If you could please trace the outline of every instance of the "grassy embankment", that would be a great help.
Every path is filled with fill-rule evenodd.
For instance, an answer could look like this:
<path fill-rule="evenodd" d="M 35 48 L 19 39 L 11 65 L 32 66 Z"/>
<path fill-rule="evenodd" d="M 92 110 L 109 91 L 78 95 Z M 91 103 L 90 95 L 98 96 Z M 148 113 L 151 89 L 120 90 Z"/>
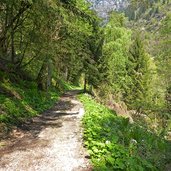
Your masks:
<path fill-rule="evenodd" d="M 53 105 L 58 99 L 60 95 L 64 90 L 71 89 L 72 87 L 61 80 L 57 90 L 54 86 L 54 88 L 50 89 L 48 93 L 45 91 L 39 91 L 35 82 L 25 81 L 19 79 L 14 76 L 13 81 L 8 77 L 10 76 L 6 74 L 1 72 L 0 75 L 0 129 L 0 135 L 3 135 L 9 132 L 13 125 L 17 126 L 21 124 L 26 120 L 37 115 L 53 106 Z"/>
<path fill-rule="evenodd" d="M 126 171 L 150 171 L 161 170 L 165 169 L 166 164 L 171 161 L 171 142 L 165 141 L 164 137 L 160 137 L 155 134 L 147 129 L 144 124 L 144 127 L 140 126 L 136 123 L 130 124 L 128 119 L 121 117 L 117 116 L 115 113 L 104 106 L 95 102 L 90 96 L 86 95 L 80 95 L 79 98 L 84 105 L 86 113 L 83 119 L 84 131 L 84 141 L 89 153 L 93 164 L 95 169 L 93 170 L 104 171 L 117 171 L 121 170 Z"/>

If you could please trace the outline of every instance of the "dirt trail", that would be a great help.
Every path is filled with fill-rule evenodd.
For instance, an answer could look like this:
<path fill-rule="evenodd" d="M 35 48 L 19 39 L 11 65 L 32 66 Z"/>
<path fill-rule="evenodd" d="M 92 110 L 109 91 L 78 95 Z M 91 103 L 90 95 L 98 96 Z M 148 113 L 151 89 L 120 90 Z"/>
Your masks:
<path fill-rule="evenodd" d="M 88 171 L 92 170 L 89 161 L 86 157 L 86 153 L 82 143 L 82 135 L 81 131 L 80 120 L 84 113 L 83 107 L 81 103 L 75 99 L 75 95 L 79 91 L 70 91 L 64 95 L 56 105 L 50 110 L 35 118 L 30 122 L 23 125 L 19 130 L 15 130 L 14 134 L 16 137 L 9 140 L 8 145 L 4 148 L 0 148 L 0 171 L 60 171 Z"/>

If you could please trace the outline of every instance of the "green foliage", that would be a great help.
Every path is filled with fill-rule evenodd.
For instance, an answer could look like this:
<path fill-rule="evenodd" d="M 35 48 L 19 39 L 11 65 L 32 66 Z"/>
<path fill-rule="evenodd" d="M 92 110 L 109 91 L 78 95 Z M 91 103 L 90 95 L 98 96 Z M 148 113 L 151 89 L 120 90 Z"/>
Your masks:
<path fill-rule="evenodd" d="M 128 51 L 131 41 L 131 32 L 129 29 L 125 28 L 125 18 L 123 14 L 119 14 L 113 12 L 110 17 L 109 21 L 104 28 L 104 43 L 102 49 L 102 53 L 103 55 L 101 60 L 104 78 L 103 80 L 103 84 L 105 84 L 106 88 L 104 89 L 108 89 L 110 93 L 115 95 L 117 99 L 120 93 L 121 94 L 121 98 L 124 92 L 126 87 L 129 82 L 129 78 L 127 76 L 127 71 L 128 55 Z M 100 90 L 102 87 L 102 91 L 104 91 L 101 84 L 99 87 Z M 105 93 L 108 94 L 108 92 Z"/>
<path fill-rule="evenodd" d="M 1 32 L 0 39 L 0 60 L 3 60 L 4 66 L 0 64 L 0 69 L 19 73 L 22 77 L 24 72 L 25 74 L 30 76 L 31 80 L 37 80 L 38 88 L 43 90 L 48 89 L 51 85 L 52 78 L 55 79 L 59 78 L 66 81 L 70 81 L 77 84 L 81 74 L 89 71 L 90 67 L 85 67 L 86 69 L 82 69 L 86 60 L 91 61 L 91 53 L 88 46 L 88 40 L 93 33 L 93 23 L 97 21 L 98 19 L 95 13 L 89 9 L 89 5 L 85 0 L 63 1 L 57 0 L 43 1 L 39 0 L 35 1 L 7 1 L 2 1 L 0 5 L 1 10 L 0 17 L 1 24 L 0 27 Z M 92 68 L 92 63 L 88 62 Z"/>
<path fill-rule="evenodd" d="M 117 170 L 131 171 L 152 170 L 150 171 L 158 170 L 162 170 L 165 166 L 167 162 L 171 159 L 169 154 L 171 149 L 170 148 L 170 143 L 166 141 L 162 138 L 157 136 L 153 133 L 143 127 L 136 124 L 130 124 L 128 119 L 123 118 L 118 116 L 112 111 L 102 105 L 95 102 L 90 96 L 86 95 L 82 95 L 78 97 L 84 105 L 85 109 L 85 115 L 83 119 L 84 131 L 84 138 L 85 144 L 91 157 L 92 162 L 94 166 L 94 170 L 100 171 Z"/>
<path fill-rule="evenodd" d="M 156 74 L 151 74 L 155 72 L 155 65 L 151 57 L 146 51 L 141 33 L 135 33 L 125 27 L 126 19 L 123 14 L 119 14 L 115 12 L 113 12 L 110 17 L 109 21 L 104 28 L 104 42 L 102 50 L 102 54 L 101 65 L 102 65 L 104 78 L 98 89 L 100 91 L 99 96 L 104 96 L 104 99 L 109 99 L 107 98 L 113 94 L 115 101 L 125 101 L 129 108 L 137 110 L 143 110 L 147 109 L 150 103 L 152 103 L 152 97 L 154 93 L 153 86 L 154 79 Z M 132 36 L 138 34 L 134 37 Z"/>
<path fill-rule="evenodd" d="M 44 92 L 38 91 L 36 86 L 35 83 L 23 82 L 23 81 L 19 84 L 15 84 L 8 81 L 5 82 L 0 84 L 0 89 L 4 93 L 0 94 L 0 122 L 3 122 L 7 124 L 19 124 L 24 121 L 24 120 L 32 117 L 51 107 L 58 98 L 59 97 L 59 93 L 55 90 L 51 90 L 48 96 L 46 92 Z"/>
<path fill-rule="evenodd" d="M 153 61 L 149 58 L 151 57 L 145 52 L 145 49 L 142 41 L 139 35 L 136 35 L 135 39 L 130 48 L 130 52 L 128 64 L 128 72 L 127 72 L 131 79 L 132 84 L 131 84 L 127 90 L 125 99 L 130 106 L 137 110 L 141 110 L 139 109 L 146 103 L 148 103 L 148 99 L 150 98 L 151 92 L 148 90 L 150 90 L 150 86 L 152 82 L 151 75 L 152 77 L 151 70 L 150 61 Z"/>

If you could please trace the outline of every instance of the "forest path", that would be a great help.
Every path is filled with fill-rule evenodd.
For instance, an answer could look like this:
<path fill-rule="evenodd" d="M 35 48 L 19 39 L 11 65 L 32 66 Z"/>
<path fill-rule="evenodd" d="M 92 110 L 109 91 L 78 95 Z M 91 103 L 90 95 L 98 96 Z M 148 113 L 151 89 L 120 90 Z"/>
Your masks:
<path fill-rule="evenodd" d="M 20 130 L 15 130 L 13 138 L 9 138 L 9 142 L 6 142 L 6 147 L 0 149 L 0 171 L 15 171 L 13 170 L 22 171 L 74 171 L 88 171 L 92 170 L 89 161 L 86 157 L 86 152 L 83 147 L 82 138 L 82 129 L 80 123 L 81 118 L 84 114 L 84 110 L 82 105 L 74 96 L 80 92 L 77 90 L 67 92 L 63 95 L 53 108 L 45 112 L 41 115 L 32 119 L 32 122 L 27 123 L 23 125 Z"/>

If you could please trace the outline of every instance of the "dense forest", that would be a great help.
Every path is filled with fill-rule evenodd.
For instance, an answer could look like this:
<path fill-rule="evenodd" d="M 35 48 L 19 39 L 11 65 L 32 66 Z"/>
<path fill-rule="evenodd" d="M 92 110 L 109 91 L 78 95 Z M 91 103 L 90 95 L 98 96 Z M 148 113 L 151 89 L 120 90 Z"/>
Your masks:
<path fill-rule="evenodd" d="M 98 10 L 93 10 L 93 6 L 90 2 L 98 3 L 101 1 L 71 0 L 1 0 L 0 5 L 0 136 L 3 137 L 12 130 L 13 125 L 19 126 L 28 119 L 51 107 L 63 91 L 77 87 L 81 87 L 94 98 L 95 102 L 84 96 L 79 97 L 89 112 L 94 111 L 93 115 L 86 116 L 83 122 L 86 130 L 85 134 L 86 144 L 92 155 L 92 161 L 98 170 L 126 170 L 130 171 L 139 170 L 163 170 L 171 160 L 170 150 L 171 130 L 171 2 L 168 0 L 134 0 L 126 1 L 127 5 L 123 5 L 121 9 L 107 11 L 107 17 L 104 18 L 99 15 Z M 108 142 L 103 133 L 97 131 L 99 127 L 103 127 L 106 123 L 111 129 L 108 133 L 109 138 L 114 145 L 106 143 L 108 151 L 102 151 L 103 144 L 99 144 L 93 145 L 93 139 L 89 139 L 94 133 L 96 138 L 98 132 L 98 138 Z M 113 154 L 118 150 L 118 155 L 113 156 L 109 155 L 111 149 Z M 115 117 L 111 110 L 115 111 L 120 118 Z M 89 99 L 94 105 L 94 107 L 87 104 Z M 103 110 L 105 118 L 101 119 Z M 117 135 L 120 139 L 116 140 Z M 107 155 L 107 159 L 103 157 Z M 95 129 L 94 124 L 97 124 Z M 139 146 L 134 144 L 139 143 Z"/>

